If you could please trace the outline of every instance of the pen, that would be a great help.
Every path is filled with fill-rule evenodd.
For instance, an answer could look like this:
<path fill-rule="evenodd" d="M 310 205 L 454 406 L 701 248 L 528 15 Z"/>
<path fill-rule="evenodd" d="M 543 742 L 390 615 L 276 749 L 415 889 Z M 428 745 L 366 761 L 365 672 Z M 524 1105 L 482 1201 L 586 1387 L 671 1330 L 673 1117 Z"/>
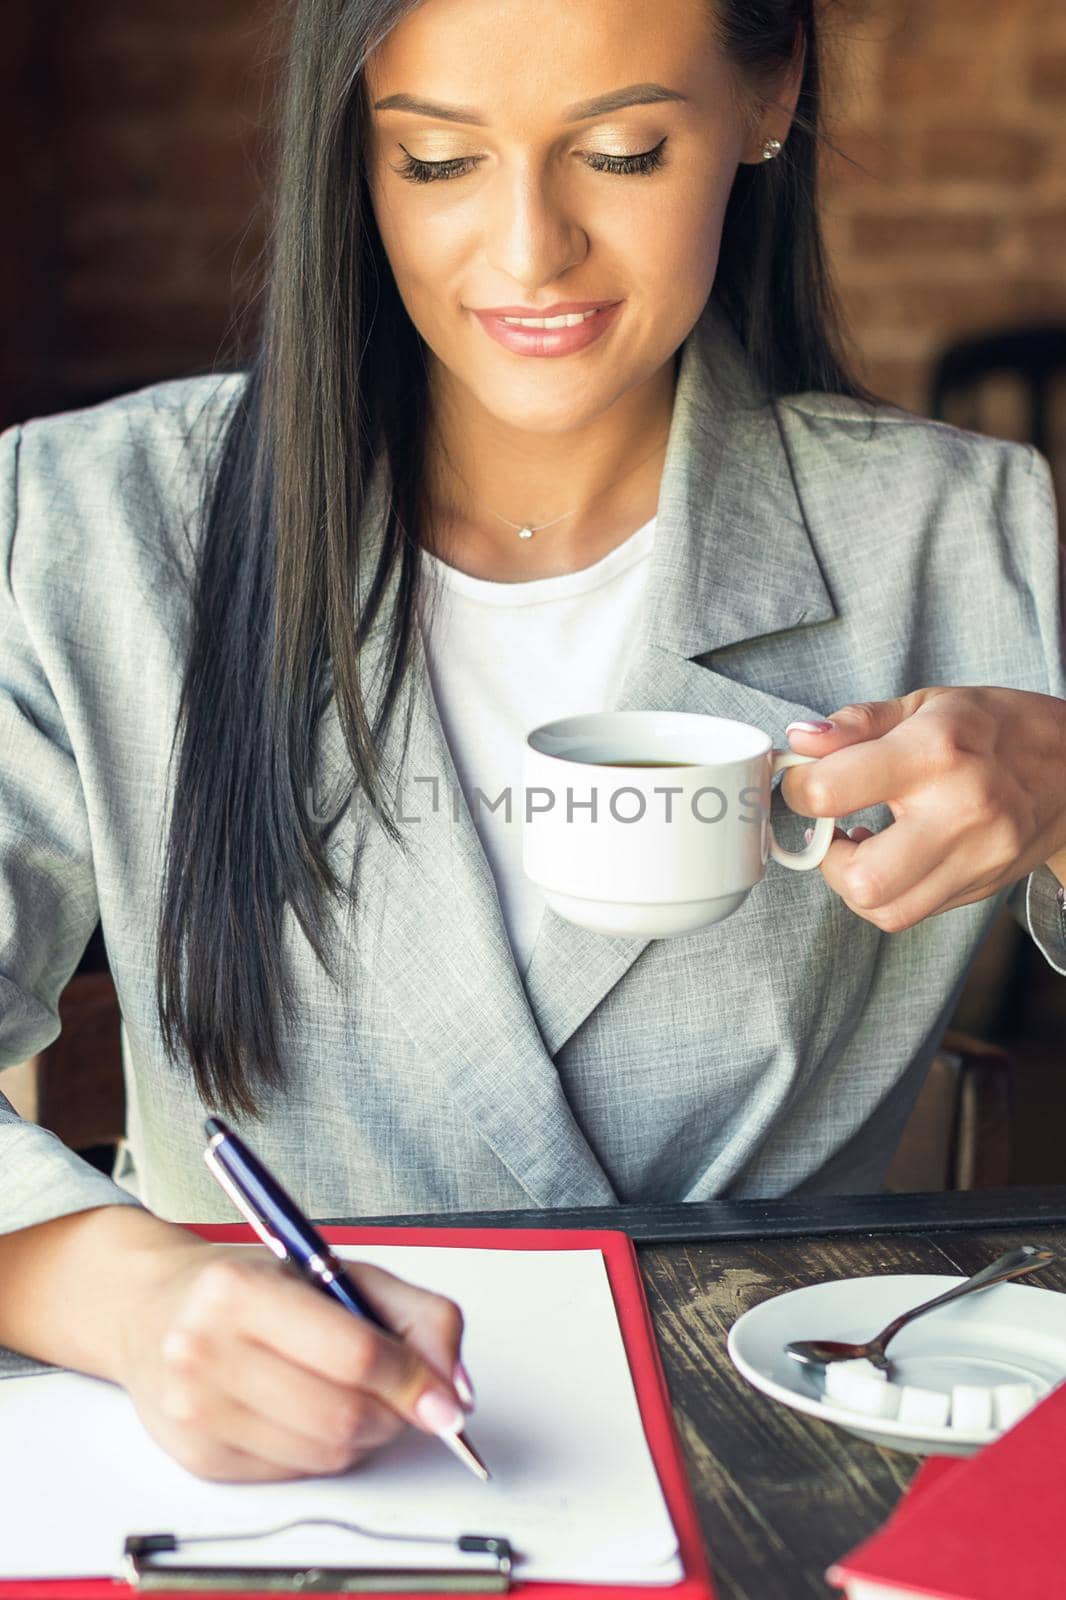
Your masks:
<path fill-rule="evenodd" d="M 283 1188 L 233 1130 L 215 1116 L 205 1119 L 204 1129 L 209 1141 L 203 1157 L 210 1171 L 264 1243 L 281 1260 L 289 1260 L 309 1283 L 325 1292 L 351 1313 L 366 1319 L 384 1331 L 395 1334 L 348 1276 L 339 1258 Z M 485 1482 L 491 1474 L 461 1430 L 437 1435 L 471 1471 Z"/>

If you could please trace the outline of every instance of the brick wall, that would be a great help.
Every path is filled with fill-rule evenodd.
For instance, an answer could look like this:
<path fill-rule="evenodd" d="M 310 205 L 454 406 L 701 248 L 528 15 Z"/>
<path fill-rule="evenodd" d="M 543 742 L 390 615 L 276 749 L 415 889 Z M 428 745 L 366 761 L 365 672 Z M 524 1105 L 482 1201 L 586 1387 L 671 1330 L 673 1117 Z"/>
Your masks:
<path fill-rule="evenodd" d="M 268 27 L 278 0 L 17 0 L 30 32 L 33 72 L 10 68 L 23 87 L 23 105 L 0 112 L 0 131 L 24 153 L 18 210 L 31 220 L 36 260 L 24 252 L 26 285 L 5 299 L 14 337 L 34 329 L 18 393 L 6 397 L 9 415 L 208 366 L 224 341 L 232 307 L 246 297 L 263 230 L 257 208 L 260 111 L 271 89 L 280 39 Z M 827 234 L 861 370 L 876 389 L 904 405 L 926 410 L 930 364 L 945 339 L 1020 318 L 1066 316 L 1066 0 L 841 0 L 831 8 L 830 137 L 844 154 L 828 156 L 823 187 Z M 1008 394 L 987 421 L 991 432 L 1019 432 Z"/>
<path fill-rule="evenodd" d="M 889 398 L 924 411 L 931 363 L 943 342 L 1006 322 L 1066 319 L 1066 5 L 1062 0 L 844 0 L 832 29 L 832 140 L 865 171 L 834 154 L 825 162 L 824 221 L 842 298 L 868 382 Z M 1003 390 L 988 420 L 992 431 L 1017 432 L 1010 393 Z"/>
<path fill-rule="evenodd" d="M 67 191 L 63 259 L 63 384 L 85 391 L 203 368 L 214 360 L 229 328 L 231 311 L 245 299 L 263 234 L 259 201 L 259 117 L 273 78 L 266 23 L 277 8 L 273 0 L 74 0 L 59 42 L 57 68 L 66 106 L 63 157 Z"/>

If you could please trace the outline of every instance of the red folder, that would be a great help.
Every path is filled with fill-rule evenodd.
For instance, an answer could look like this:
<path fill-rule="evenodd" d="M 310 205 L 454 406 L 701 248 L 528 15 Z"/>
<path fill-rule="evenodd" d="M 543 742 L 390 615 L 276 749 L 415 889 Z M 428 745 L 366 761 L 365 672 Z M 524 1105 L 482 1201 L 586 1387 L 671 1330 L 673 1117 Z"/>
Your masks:
<path fill-rule="evenodd" d="M 1062 1532 L 1066 1511 L 1066 1485 L 1061 1468 L 1066 1448 L 1066 1386 L 1064 1382 L 997 1439 L 966 1460 L 929 1461 L 916 1478 L 910 1492 L 883 1528 L 827 1570 L 827 1581 L 855 1597 L 912 1596 L 917 1600 L 1059 1600 L 1066 1595 L 1066 1553 Z"/>
<path fill-rule="evenodd" d="M 680 1557 L 685 1576 L 673 1585 L 630 1585 L 515 1581 L 509 1593 L 518 1600 L 624 1600 L 643 1594 L 649 1600 L 714 1600 L 713 1587 L 695 1508 L 674 1426 L 669 1396 L 632 1240 L 621 1231 L 371 1227 L 325 1227 L 320 1230 L 329 1243 L 354 1246 L 376 1244 L 518 1250 L 598 1250 L 602 1253 L 648 1444 L 678 1539 Z M 139 1591 L 122 1581 L 110 1579 L 5 1580 L 0 1577 L 0 1600 L 126 1600 Z M 220 1242 L 251 1242 L 257 1237 L 247 1224 L 186 1225 L 205 1238 Z M 244 1600 L 273 1600 L 265 1591 L 243 1591 Z M 391 1591 L 390 1600 L 419 1600 L 418 1594 Z M 452 1594 L 448 1600 L 484 1600 L 483 1596 Z"/>

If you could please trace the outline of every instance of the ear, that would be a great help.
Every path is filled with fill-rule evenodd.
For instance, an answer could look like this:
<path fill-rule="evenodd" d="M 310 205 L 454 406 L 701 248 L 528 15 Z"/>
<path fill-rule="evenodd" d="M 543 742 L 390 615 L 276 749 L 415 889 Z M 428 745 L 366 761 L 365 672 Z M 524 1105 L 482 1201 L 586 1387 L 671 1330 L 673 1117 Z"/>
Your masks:
<path fill-rule="evenodd" d="M 793 56 L 772 85 L 768 94 L 758 100 L 758 112 L 740 158 L 741 164 L 764 164 L 763 147 L 767 139 L 774 138 L 785 144 L 795 112 L 805 69 L 807 48 L 806 33 L 802 26 L 797 26 Z"/>

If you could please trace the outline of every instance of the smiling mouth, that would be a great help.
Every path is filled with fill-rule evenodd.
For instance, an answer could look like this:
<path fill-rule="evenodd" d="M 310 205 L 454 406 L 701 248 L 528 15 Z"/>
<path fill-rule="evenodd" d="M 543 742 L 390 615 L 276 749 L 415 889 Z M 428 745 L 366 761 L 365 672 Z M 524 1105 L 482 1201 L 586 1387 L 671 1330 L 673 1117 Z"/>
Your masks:
<path fill-rule="evenodd" d="M 601 314 L 604 308 L 598 307 L 584 313 L 569 313 L 551 317 L 537 318 L 514 317 L 500 314 L 494 314 L 498 320 L 509 326 L 552 329 L 577 326 Z"/>

